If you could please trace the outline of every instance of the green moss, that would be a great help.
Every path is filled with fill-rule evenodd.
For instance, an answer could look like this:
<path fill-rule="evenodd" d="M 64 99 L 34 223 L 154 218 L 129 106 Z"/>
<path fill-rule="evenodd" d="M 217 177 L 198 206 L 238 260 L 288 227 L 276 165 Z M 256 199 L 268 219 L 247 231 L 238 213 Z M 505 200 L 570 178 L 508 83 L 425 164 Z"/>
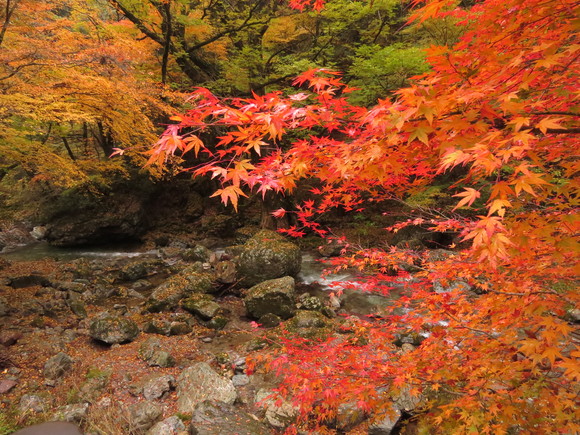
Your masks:
<path fill-rule="evenodd" d="M 7 414 L 3 412 L 0 412 L 0 435 L 6 435 L 10 434 L 18 429 L 17 425 L 15 423 L 11 417 Z"/>
<path fill-rule="evenodd" d="M 109 370 L 104 370 L 94 367 L 90 367 L 86 375 L 86 380 L 93 379 L 101 379 L 108 380 L 111 375 L 111 371 Z"/>

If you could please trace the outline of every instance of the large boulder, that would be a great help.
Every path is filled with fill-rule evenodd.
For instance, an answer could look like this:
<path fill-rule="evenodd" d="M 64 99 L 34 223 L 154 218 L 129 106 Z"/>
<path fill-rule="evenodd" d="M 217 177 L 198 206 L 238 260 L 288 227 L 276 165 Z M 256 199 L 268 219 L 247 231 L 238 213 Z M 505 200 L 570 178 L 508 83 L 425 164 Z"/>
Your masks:
<path fill-rule="evenodd" d="M 80 194 L 62 195 L 55 203 L 47 214 L 46 218 L 49 222 L 46 226 L 45 239 L 53 246 L 77 246 L 89 244 L 110 243 L 138 239 L 147 229 L 147 221 L 142 199 L 138 194 L 117 192 L 110 195 L 89 198 Z"/>
<path fill-rule="evenodd" d="M 89 334 L 94 339 L 109 344 L 125 343 L 133 341 L 138 336 L 140 331 L 138 326 L 134 321 L 129 318 L 108 313 L 105 313 L 92 320 L 89 327 Z"/>
<path fill-rule="evenodd" d="M 265 281 L 252 287 L 248 290 L 244 301 L 247 313 L 251 317 L 258 319 L 267 314 L 274 314 L 284 319 L 292 317 L 296 310 L 296 306 L 295 283 L 293 277 L 286 276 L 281 278 Z"/>
<path fill-rule="evenodd" d="M 301 264 L 301 255 L 299 247 L 295 244 L 288 241 L 279 234 L 269 230 L 261 230 L 251 238 L 240 248 L 239 253 L 236 259 L 238 276 L 241 278 L 241 284 L 247 286 L 252 286 L 264 281 L 285 276 L 295 276 L 300 272 Z"/>
<path fill-rule="evenodd" d="M 267 435 L 271 433 L 266 426 L 256 420 L 249 414 L 229 404 L 222 402 L 216 402 L 204 401 L 197 406 L 191 420 L 189 430 L 191 434 L 200 435 L 219 435 L 226 434 L 249 435 Z"/>
<path fill-rule="evenodd" d="M 190 367 L 186 368 L 179 376 L 177 382 L 177 394 L 178 396 L 177 405 L 179 413 L 192 413 L 198 404 L 206 400 L 217 401 L 221 401 L 228 404 L 233 404 L 237 396 L 236 390 L 231 380 L 225 378 L 217 374 L 207 363 L 199 362 Z"/>
<path fill-rule="evenodd" d="M 152 312 L 156 312 L 173 309 L 177 307 L 180 300 L 192 294 L 199 293 L 206 293 L 213 290 L 213 279 L 212 275 L 206 273 L 191 271 L 187 269 L 173 276 L 155 289 L 151 295 L 148 305 L 148 310 Z"/>

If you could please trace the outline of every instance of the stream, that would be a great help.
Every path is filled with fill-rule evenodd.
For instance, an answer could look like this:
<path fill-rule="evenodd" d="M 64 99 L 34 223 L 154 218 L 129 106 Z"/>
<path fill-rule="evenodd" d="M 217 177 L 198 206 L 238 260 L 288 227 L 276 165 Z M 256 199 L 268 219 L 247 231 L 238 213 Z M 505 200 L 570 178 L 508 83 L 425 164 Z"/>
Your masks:
<path fill-rule="evenodd" d="M 357 276 L 355 272 L 345 271 L 339 274 L 324 275 L 323 271 L 328 266 L 315 255 L 307 252 L 302 254 L 302 263 L 301 270 L 297 277 L 297 283 L 301 289 L 323 299 L 327 298 L 330 291 L 342 293 L 341 299 L 343 308 L 348 314 L 366 315 L 376 312 L 389 305 L 400 296 L 400 291 L 396 287 L 389 296 L 366 291 L 356 282 Z M 7 252 L 1 252 L 0 257 L 12 261 L 37 261 L 45 259 L 53 259 L 59 261 L 72 261 L 80 258 L 97 259 L 129 259 L 141 257 L 147 257 L 158 258 L 162 256 L 161 250 L 155 249 L 143 251 L 138 244 L 95 247 L 67 248 L 60 248 L 52 246 L 44 242 L 39 242 L 34 244 L 18 247 Z M 219 259 L 224 250 L 216 248 L 215 252 Z"/>

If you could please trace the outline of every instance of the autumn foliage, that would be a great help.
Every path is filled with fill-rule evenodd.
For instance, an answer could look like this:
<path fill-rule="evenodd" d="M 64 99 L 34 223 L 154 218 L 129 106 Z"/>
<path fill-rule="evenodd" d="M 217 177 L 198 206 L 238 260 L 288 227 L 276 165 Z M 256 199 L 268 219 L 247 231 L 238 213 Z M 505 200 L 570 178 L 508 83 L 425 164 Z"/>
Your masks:
<path fill-rule="evenodd" d="M 359 250 L 337 260 L 336 267 L 354 266 L 369 272 L 365 287 L 387 294 L 393 285 L 388 272 L 412 255 L 423 270 L 407 287 L 397 306 L 377 319 L 359 321 L 353 328 L 356 340 L 332 337 L 318 345 L 290 339 L 270 364 L 285 378 L 279 391 L 295 400 L 306 419 L 328 420 L 342 403 L 355 403 L 361 410 L 389 413 L 393 399 L 402 393 L 421 398 L 420 422 L 434 433 L 574 433 L 580 431 L 578 404 L 580 373 L 578 339 L 566 315 L 580 304 L 577 288 L 578 218 L 578 66 L 579 46 L 575 29 L 580 4 L 571 0 L 487 0 L 466 9 L 446 0 L 415 1 L 414 21 L 453 16 L 466 31 L 457 45 L 429 48 L 430 72 L 415 78 L 412 85 L 366 109 L 349 103 L 350 90 L 335 71 L 309 70 L 293 82 L 300 90 L 288 96 L 276 92 L 244 99 L 220 99 L 203 88 L 191 94 L 192 110 L 178 116 L 149 154 L 149 164 L 164 163 L 170 156 L 191 151 L 204 162 L 189 169 L 196 175 L 208 175 L 222 183 L 214 195 L 235 207 L 245 192 L 291 192 L 302 178 L 315 178 L 320 186 L 312 191 L 312 199 L 292 210 L 277 210 L 275 214 L 296 213 L 300 225 L 287 231 L 295 236 L 310 231 L 325 233 L 311 218 L 336 206 L 355 211 L 369 201 L 403 197 L 451 170 L 462 174 L 453 187 L 458 209 L 473 212 L 421 220 L 438 230 L 458 230 L 471 247 L 438 261 L 399 250 Z M 403 354 L 392 342 L 403 332 L 425 335 L 424 341 L 414 350 Z M 460 285 L 442 293 L 433 291 L 433 280 L 446 284 L 461 281 L 477 290 L 477 294 Z M 218 127 L 223 132 L 217 144 L 202 141 L 204 133 Z"/>

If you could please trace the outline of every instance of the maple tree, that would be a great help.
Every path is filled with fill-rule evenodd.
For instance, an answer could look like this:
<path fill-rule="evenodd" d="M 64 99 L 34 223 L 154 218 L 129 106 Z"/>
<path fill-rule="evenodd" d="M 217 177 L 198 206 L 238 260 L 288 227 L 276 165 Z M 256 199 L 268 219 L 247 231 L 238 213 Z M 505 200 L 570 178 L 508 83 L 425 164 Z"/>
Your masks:
<path fill-rule="evenodd" d="M 139 168 L 143 158 L 136 153 L 129 153 L 125 161 L 108 159 L 115 146 L 134 146 L 154 140 L 159 132 L 156 122 L 167 119 L 177 106 L 175 96 L 184 97 L 161 86 L 157 78 L 159 70 L 150 41 L 135 41 L 135 30 L 130 22 L 119 20 L 114 11 L 98 2 L 70 0 L 61 1 L 9 0 L 0 12 L 0 127 L 0 178 L 3 195 L 10 205 L 35 204 L 69 189 L 75 189 L 84 194 L 101 193 L 116 181 L 128 179 L 131 166 Z"/>
<path fill-rule="evenodd" d="M 571 433 L 579 431 L 578 384 L 580 373 L 578 341 L 565 313 L 580 304 L 577 288 L 578 172 L 578 48 L 574 30 L 578 1 L 519 0 L 475 2 L 471 8 L 457 8 L 448 0 L 417 1 L 412 20 L 421 21 L 440 16 L 454 18 L 466 31 L 455 46 L 431 46 L 427 56 L 433 70 L 414 79 L 411 85 L 396 92 L 396 98 L 381 100 L 369 109 L 350 104 L 345 96 L 350 90 L 333 71 L 310 70 L 294 82 L 304 90 L 286 97 L 280 92 L 244 99 L 219 99 L 203 88 L 193 93 L 194 108 L 179 117 L 149 154 L 149 163 L 163 163 L 169 155 L 189 151 L 205 155 L 205 161 L 190 169 L 197 175 L 209 174 L 223 184 L 215 195 L 235 207 L 245 189 L 291 191 L 299 180 L 310 176 L 320 181 L 312 199 L 292 210 L 278 210 L 274 214 L 296 213 L 301 226 L 286 231 L 297 236 L 307 231 L 325 231 L 309 218 L 339 205 L 349 210 L 360 208 L 364 199 L 376 200 L 397 197 L 426 185 L 440 174 L 461 166 L 464 176 L 454 184 L 459 208 L 474 209 L 476 217 L 418 219 L 438 230 L 457 229 L 472 247 L 436 262 L 423 255 L 395 249 L 358 250 L 335 261 L 338 268 L 354 266 L 371 272 L 364 287 L 387 294 L 392 286 L 391 269 L 410 259 L 424 268 L 395 306 L 406 310 L 389 309 L 378 319 L 357 321 L 352 339 L 331 337 L 320 343 L 286 339 L 271 364 L 283 377 L 280 393 L 293 398 L 303 417 L 327 421 L 344 402 L 354 404 L 364 411 L 392 412 L 393 399 L 402 393 L 421 398 L 420 424 L 442 433 Z M 424 333 L 424 341 L 415 349 L 405 353 L 392 344 L 401 332 Z M 215 146 L 202 142 L 199 133 L 213 125 L 230 128 Z M 433 279 L 443 283 L 465 282 L 477 289 L 477 294 L 457 285 L 440 292 L 433 291 Z M 278 145 L 290 131 L 307 131 L 305 137 L 284 150 Z M 269 155 L 256 164 L 250 157 L 269 149 Z"/>

